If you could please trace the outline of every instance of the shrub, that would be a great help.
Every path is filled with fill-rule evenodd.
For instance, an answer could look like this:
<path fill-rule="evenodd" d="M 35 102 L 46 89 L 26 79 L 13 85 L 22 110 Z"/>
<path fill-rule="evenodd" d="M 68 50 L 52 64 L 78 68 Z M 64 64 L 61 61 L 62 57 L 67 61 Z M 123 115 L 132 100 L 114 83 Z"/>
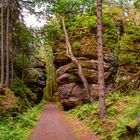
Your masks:
<path fill-rule="evenodd" d="M 132 137 L 136 140 L 138 140 L 140 137 L 140 124 L 137 124 L 137 133 L 133 134 L 135 135 L 131 134 L 128 134 L 127 130 L 126 132 L 126 125 L 127 125 L 137 119 L 138 116 L 139 118 L 140 112 L 140 96 L 138 95 L 135 96 L 130 98 L 131 100 L 130 99 L 131 103 L 128 106 L 122 113 L 120 120 L 117 125 L 116 131 L 114 132 L 113 132 L 112 136 L 113 134 L 113 138 L 117 138 L 116 137 L 121 139 L 125 139 L 123 138 L 127 139 L 131 136 L 129 135 L 133 135 Z"/>
<path fill-rule="evenodd" d="M 6 88 L 5 88 L 1 91 L 0 96 L 0 116 L 12 116 L 10 115 L 15 116 L 20 110 L 20 105 L 17 99 L 14 94 L 10 89 Z"/>
<path fill-rule="evenodd" d="M 92 114 L 96 113 L 98 108 L 98 103 L 94 103 L 96 104 L 86 104 L 78 106 L 75 108 L 69 111 L 69 114 L 76 116 L 78 119 L 82 120 L 91 115 Z"/>
<path fill-rule="evenodd" d="M 34 107 L 26 112 L 15 117 L 1 118 L 0 119 L 0 140 L 26 140 L 30 134 L 31 133 L 31 129 L 35 126 L 41 112 L 45 104 L 45 103 L 43 100 L 42 102 L 35 107 Z"/>
<path fill-rule="evenodd" d="M 102 120 L 100 120 L 98 113 L 99 110 L 98 109 L 99 104 L 96 102 L 93 104 L 89 104 L 81 105 L 75 108 L 70 110 L 68 113 L 71 115 L 76 116 L 79 120 L 83 120 L 87 125 L 87 126 L 91 128 L 92 131 L 97 134 L 100 134 L 101 138 L 107 140 L 126 140 L 130 138 L 131 136 L 131 139 L 138 140 L 140 139 L 140 124 L 137 124 L 136 131 L 133 133 L 128 133 L 128 130 L 127 132 L 126 127 L 129 123 L 133 122 L 135 123 L 137 118 L 139 118 L 140 114 L 140 96 L 138 91 L 132 91 L 129 93 L 127 93 L 127 95 L 122 94 L 124 93 L 117 92 L 112 94 L 108 94 L 106 98 L 107 108 L 107 113 L 106 117 Z"/>
<path fill-rule="evenodd" d="M 17 97 L 20 103 L 23 110 L 26 110 L 29 106 L 30 108 L 32 104 L 33 105 L 36 100 L 36 96 L 33 92 L 32 94 L 32 91 L 27 87 L 26 86 L 22 80 L 18 78 L 16 78 L 15 80 L 14 78 L 13 85 L 12 84 L 11 89 L 14 93 L 16 97 Z"/>

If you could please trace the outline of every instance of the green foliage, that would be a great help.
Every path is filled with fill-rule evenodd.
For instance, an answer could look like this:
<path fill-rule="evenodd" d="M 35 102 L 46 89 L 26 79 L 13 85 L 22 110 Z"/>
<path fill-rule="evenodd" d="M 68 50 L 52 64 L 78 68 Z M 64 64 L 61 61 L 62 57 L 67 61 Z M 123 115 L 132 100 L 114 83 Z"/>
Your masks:
<path fill-rule="evenodd" d="M 24 69 L 29 65 L 33 66 L 35 64 L 31 59 L 29 56 L 27 56 L 23 51 L 21 52 L 20 53 L 16 55 L 15 61 L 15 65 L 14 68 L 15 66 L 15 71 L 18 77 L 19 75 L 21 77 L 23 69 Z"/>
<path fill-rule="evenodd" d="M 140 8 L 140 1 L 138 0 L 136 0 L 134 4 L 136 8 Z"/>
<path fill-rule="evenodd" d="M 75 17 L 75 20 L 71 22 L 68 22 L 67 25 L 69 28 L 68 28 L 71 32 L 84 31 L 86 36 L 86 32 L 92 30 L 90 29 L 95 29 L 96 27 L 96 16 L 92 16 L 87 14 L 84 14 L 80 16 L 79 15 Z"/>
<path fill-rule="evenodd" d="M 109 106 L 108 108 L 107 106 L 107 115 L 105 119 L 101 121 L 98 115 L 98 103 L 81 105 L 69 111 L 68 114 L 75 116 L 80 120 L 84 120 L 82 121 L 86 122 L 87 126 L 90 127 L 93 132 L 100 135 L 103 138 L 101 139 L 110 140 L 120 140 L 129 139 L 129 137 L 131 137 L 135 140 L 139 140 L 140 136 L 140 124 L 138 124 L 136 133 L 132 134 L 132 135 L 128 133 L 126 129 L 126 125 L 136 119 L 140 114 L 140 97 L 139 92 L 135 91 L 132 91 L 136 94 L 131 93 L 126 96 L 121 93 L 115 93 L 108 96 L 107 97 L 106 101 Z"/>
<path fill-rule="evenodd" d="M 75 116 L 80 120 L 85 120 L 85 123 L 86 121 L 88 127 L 89 127 L 97 134 L 101 133 L 102 131 L 101 126 L 100 128 L 100 123 L 99 119 L 100 120 L 98 115 L 97 114 L 99 106 L 99 105 L 97 102 L 93 104 L 86 104 L 75 107 L 77 108 L 72 109 L 68 112 L 69 114 Z"/>
<path fill-rule="evenodd" d="M 81 46 L 80 42 L 76 41 L 74 43 L 73 41 L 72 48 L 74 51 L 79 51 L 80 49 L 80 44 Z"/>
<path fill-rule="evenodd" d="M 41 112 L 45 104 L 45 102 L 43 101 L 35 107 L 22 114 L 21 114 L 14 118 L 10 117 L 6 118 L 0 118 L 0 139 L 3 140 L 26 140 L 29 136 L 31 132 L 31 129 L 35 126 Z"/>
<path fill-rule="evenodd" d="M 70 114 L 75 116 L 79 119 L 82 120 L 91 115 L 92 114 L 96 113 L 97 110 L 99 105 L 97 104 L 99 103 L 94 103 L 96 104 L 86 104 L 78 106 L 75 108 L 70 110 L 69 113 Z"/>
<path fill-rule="evenodd" d="M 49 22 L 49 24 L 45 25 L 43 29 L 45 35 L 44 36 L 44 51 L 40 53 L 43 54 L 43 58 L 46 63 L 46 71 L 47 73 L 46 78 L 47 76 L 46 82 L 46 86 L 44 90 L 44 98 L 47 100 L 52 100 L 53 96 L 57 91 L 56 73 L 56 70 L 54 65 L 54 61 L 53 46 L 55 46 L 55 43 L 63 37 L 62 30 L 60 30 L 60 26 L 59 21 L 55 18 L 51 18 Z M 55 50 L 55 47 L 54 48 Z"/>
<path fill-rule="evenodd" d="M 12 84 L 11 87 L 10 87 L 12 91 L 13 91 L 15 95 L 18 99 L 18 100 L 20 103 L 22 110 L 23 111 L 31 107 L 36 100 L 36 96 L 34 92 L 33 94 L 32 91 L 27 87 L 26 86 L 22 80 L 18 78 L 15 78 L 13 82 L 13 86 Z"/>
<path fill-rule="evenodd" d="M 104 27 L 109 26 L 107 27 L 114 26 L 114 21 L 111 19 L 113 18 L 111 18 L 105 14 L 103 14 L 103 25 Z"/>
<path fill-rule="evenodd" d="M 131 24 L 129 21 L 125 26 L 125 32 L 127 33 L 123 34 L 122 38 L 121 36 L 120 45 L 120 60 L 121 64 L 130 64 L 134 65 L 138 63 L 138 57 L 137 52 L 139 52 L 140 50 L 140 46 L 139 48 L 140 43 L 139 41 L 140 31 L 139 33 L 140 28 L 136 26 L 132 25 L 132 21 Z"/>
<path fill-rule="evenodd" d="M 121 99 L 121 97 L 122 97 L 120 92 L 116 92 L 112 94 L 108 96 L 107 95 L 106 101 L 109 105 L 110 104 L 115 102 Z"/>
<path fill-rule="evenodd" d="M 2 92 L 1 90 L 0 97 L 0 117 L 3 116 L 13 116 L 17 115 L 20 110 L 20 102 L 19 104 L 18 100 L 14 94 L 10 89 L 6 88 L 5 89 L 4 88 Z"/>
<path fill-rule="evenodd" d="M 53 95 L 51 100 L 54 102 L 60 102 L 59 97 L 59 93 L 57 92 L 55 93 L 53 94 L 55 95 Z"/>
<path fill-rule="evenodd" d="M 52 47 L 51 45 L 46 45 L 45 59 L 46 63 L 47 79 L 46 83 L 46 87 L 44 91 L 44 97 L 48 99 L 49 100 L 51 100 L 52 97 L 55 92 L 57 92 L 57 88 L 56 75 L 56 70 L 54 64 L 54 59 Z"/>
<path fill-rule="evenodd" d="M 131 136 L 128 136 L 128 134 L 126 130 L 126 125 L 127 125 L 134 120 L 138 118 L 136 117 L 139 117 L 140 113 L 140 96 L 138 95 L 134 97 L 131 97 L 130 104 L 131 105 L 127 105 L 129 106 L 122 112 L 121 117 L 118 124 L 117 123 L 117 128 L 115 132 L 113 132 L 113 137 L 118 137 L 119 139 L 119 136 L 121 140 L 122 139 L 125 137 L 127 139 Z M 139 130 L 140 124 L 138 124 L 138 131 L 135 135 L 134 137 L 136 138 L 134 139 L 139 138 L 140 138 L 140 132 Z"/>
<path fill-rule="evenodd" d="M 18 42 L 19 40 L 21 47 L 20 45 L 21 49 L 20 47 L 21 51 L 23 48 L 26 49 L 28 48 L 26 47 L 28 47 L 31 42 L 32 44 L 33 38 L 34 38 L 32 33 L 30 29 L 25 26 L 25 25 L 21 23 L 16 27 L 15 32 L 16 30 L 16 39 L 18 39 Z"/>
<path fill-rule="evenodd" d="M 94 119 L 93 121 L 92 119 L 90 123 L 88 122 L 87 126 L 92 129 L 95 133 L 95 134 L 99 134 L 103 133 L 103 131 L 101 127 L 100 128 L 100 123 L 99 119 Z"/>
<path fill-rule="evenodd" d="M 47 40 L 47 42 L 45 41 L 47 44 L 52 45 L 59 39 L 62 37 L 62 30 L 60 30 L 60 25 L 57 19 L 56 18 L 52 18 L 51 20 L 50 18 L 49 24 L 45 25 L 43 31 L 44 29 L 45 35 L 45 40 Z"/>
<path fill-rule="evenodd" d="M 120 48 L 119 43 L 119 38 L 118 31 L 119 33 L 119 28 L 114 25 L 114 23 L 112 23 L 111 19 L 105 19 L 105 18 L 103 19 L 108 21 L 105 21 L 109 23 L 103 23 L 106 24 L 104 31 L 104 35 L 103 33 L 104 37 L 104 40 L 103 41 L 105 48 L 109 48 L 115 55 L 118 55 L 119 51 L 119 46 Z"/>
<path fill-rule="evenodd" d="M 122 56 L 121 54 L 120 57 L 121 64 L 136 64 L 137 60 L 136 58 L 138 57 L 132 54 L 126 53 L 128 52 L 124 53 L 121 52 Z"/>
<path fill-rule="evenodd" d="M 42 74 L 38 69 L 32 68 L 28 68 L 24 70 L 24 78 L 23 78 L 25 82 L 25 83 L 29 84 L 27 83 L 32 83 L 37 82 L 37 78 L 38 80 L 42 75 Z"/>
<path fill-rule="evenodd" d="M 23 72 L 25 68 L 29 66 L 34 65 L 33 58 L 31 55 L 34 55 L 34 46 L 35 48 L 37 43 L 33 40 L 35 40 L 34 33 L 34 31 L 29 28 L 23 23 L 19 21 L 16 21 L 18 23 L 12 23 L 15 22 L 15 21 L 11 21 L 10 24 L 11 28 L 10 26 L 11 43 L 9 43 L 10 45 L 10 52 L 14 51 L 12 52 L 14 53 L 10 53 L 10 58 L 11 60 L 14 59 L 14 75 L 21 78 Z M 18 13 L 19 12 L 21 11 L 16 7 L 18 5 L 18 1 L 14 9 L 18 9 Z M 13 17 L 16 19 L 20 16 L 16 16 L 18 17 Z M 36 43 L 35 45 L 31 45 L 34 43 Z M 14 0 L 13 3 L 15 3 Z M 12 51 L 11 49 L 12 47 Z"/>
<path fill-rule="evenodd" d="M 59 3 L 55 3 L 54 7 L 52 8 L 52 12 L 56 14 L 56 15 L 63 16 L 78 14 L 82 11 L 82 7 L 83 9 L 84 7 L 88 2 L 84 0 L 60 0 Z"/>
<path fill-rule="evenodd" d="M 34 39 L 33 32 L 22 23 L 19 23 L 15 29 L 13 34 L 12 38 L 14 41 L 13 47 L 14 51 L 16 49 L 17 51 L 15 56 L 14 57 L 14 65 L 15 71 L 17 76 L 20 76 L 22 72 L 22 70 L 30 64 L 34 64 L 34 63 L 29 55 L 29 54 L 33 54 L 33 45 L 30 45 L 33 43 Z"/>
<path fill-rule="evenodd" d="M 107 114 L 110 115 L 116 115 L 118 112 L 117 107 L 113 107 L 115 108 L 110 108 L 107 110 Z"/>

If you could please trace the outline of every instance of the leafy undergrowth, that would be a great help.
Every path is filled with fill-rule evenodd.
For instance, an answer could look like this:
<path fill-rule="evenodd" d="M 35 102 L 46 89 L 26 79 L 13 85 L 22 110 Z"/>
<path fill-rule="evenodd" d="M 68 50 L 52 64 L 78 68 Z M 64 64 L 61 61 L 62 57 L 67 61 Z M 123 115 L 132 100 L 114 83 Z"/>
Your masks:
<path fill-rule="evenodd" d="M 90 129 L 95 133 L 101 136 L 102 139 L 107 140 L 129 140 L 127 139 L 136 140 L 140 140 L 140 123 L 136 124 L 137 126 L 134 130 L 133 132 L 129 132 L 126 130 L 126 126 L 135 120 L 139 117 L 140 117 L 140 92 L 136 91 L 134 91 L 126 95 L 122 95 L 122 93 L 115 93 L 107 97 L 106 101 L 107 103 L 107 114 L 105 119 L 104 120 L 100 120 L 98 113 L 99 111 L 99 106 L 98 102 L 96 102 L 93 104 L 89 104 L 81 105 L 69 111 L 68 114 L 75 116 L 80 120 L 85 122 Z"/>
<path fill-rule="evenodd" d="M 44 101 L 41 101 L 41 103 L 24 113 L 22 114 L 20 114 L 16 117 L 0 118 L 0 140 L 26 140 L 30 134 L 31 133 L 31 129 L 35 126 L 41 112 L 44 107 L 45 103 Z"/>

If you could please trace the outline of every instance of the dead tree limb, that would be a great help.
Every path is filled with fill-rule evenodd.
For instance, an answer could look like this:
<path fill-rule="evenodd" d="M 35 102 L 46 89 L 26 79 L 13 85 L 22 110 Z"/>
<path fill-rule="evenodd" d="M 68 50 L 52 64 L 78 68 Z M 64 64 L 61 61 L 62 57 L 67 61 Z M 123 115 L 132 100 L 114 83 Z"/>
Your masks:
<path fill-rule="evenodd" d="M 129 78 L 124 82 L 120 85 L 110 92 L 111 93 L 112 93 L 120 89 L 124 86 L 129 82 L 130 82 L 136 78 L 140 76 L 140 71 L 139 71 L 131 77 Z"/>
<path fill-rule="evenodd" d="M 76 58 L 73 53 L 72 48 L 70 44 L 70 43 L 67 31 L 65 24 L 65 20 L 63 16 L 62 18 L 62 21 L 64 33 L 66 42 L 67 54 L 68 56 L 77 67 L 78 69 L 78 74 L 82 81 L 85 89 L 86 91 L 87 97 L 89 98 L 90 102 L 93 102 L 93 100 L 92 96 L 90 92 L 89 86 L 86 78 L 84 74 L 83 73 L 82 67 L 80 63 Z"/>

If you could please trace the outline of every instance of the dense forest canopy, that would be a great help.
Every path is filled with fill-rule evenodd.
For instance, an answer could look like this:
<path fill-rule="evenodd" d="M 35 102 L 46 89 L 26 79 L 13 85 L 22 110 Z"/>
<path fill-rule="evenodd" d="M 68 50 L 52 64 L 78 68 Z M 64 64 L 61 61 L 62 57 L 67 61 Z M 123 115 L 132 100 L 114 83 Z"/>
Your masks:
<path fill-rule="evenodd" d="M 54 101 L 62 105 L 65 110 L 71 109 L 83 104 L 87 104 L 73 110 L 70 110 L 70 114 L 73 114 L 82 120 L 87 118 L 87 122 L 90 120 L 89 126 L 97 133 L 111 139 L 116 137 L 121 138 L 127 138 L 128 134 L 135 138 L 139 138 L 140 134 L 140 122 L 138 118 L 140 117 L 139 108 L 140 76 L 140 0 L 1 0 L 0 3 L 0 85 L 0 118 L 10 117 L 14 118 L 38 104 L 41 100 Z M 43 18 L 43 22 L 46 21 L 45 25 L 37 28 L 33 27 L 28 27 L 25 23 L 25 19 L 28 14 L 33 15 L 38 19 Z M 136 121 L 134 128 L 129 125 L 126 127 L 127 124 L 134 120 Z M 112 133 L 107 127 L 111 123 L 113 124 Z M 129 108 L 129 104 L 136 103 L 133 109 Z M 130 115 L 121 111 L 127 109 L 127 105 Z M 116 120 L 112 117 L 117 116 Z M 120 121 L 119 114 L 122 118 Z M 116 126 L 117 132 L 114 131 Z M 93 126 L 94 122 L 97 126 Z M 115 122 L 110 122 L 111 119 Z M 135 128 L 137 128 L 136 133 Z"/>

